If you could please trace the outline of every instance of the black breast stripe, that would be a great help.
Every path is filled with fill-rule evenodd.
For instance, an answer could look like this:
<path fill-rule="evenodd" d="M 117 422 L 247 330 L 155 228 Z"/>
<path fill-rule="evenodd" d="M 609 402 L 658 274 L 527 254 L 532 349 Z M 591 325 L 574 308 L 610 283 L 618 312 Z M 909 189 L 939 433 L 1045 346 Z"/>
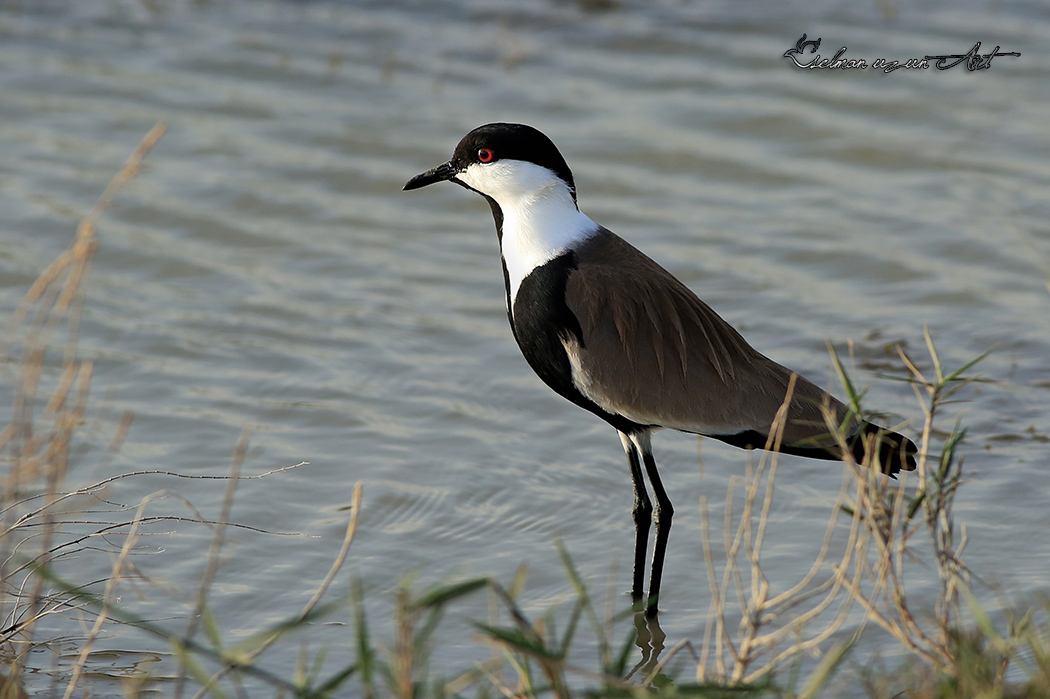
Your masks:
<path fill-rule="evenodd" d="M 490 206 L 494 220 L 496 229 L 498 242 L 501 250 L 501 261 L 503 277 L 505 285 L 505 291 L 508 317 L 513 331 L 513 319 L 511 311 L 510 282 L 508 269 L 505 260 L 502 255 L 503 219 L 502 211 L 498 203 L 490 196 L 481 193 Z"/>
<path fill-rule="evenodd" d="M 575 339 L 582 347 L 585 343 L 579 321 L 565 303 L 566 281 L 577 267 L 574 254 L 570 251 L 536 268 L 522 280 L 513 303 L 511 322 L 513 333 L 526 360 L 540 378 L 558 394 L 601 418 L 618 430 L 629 434 L 648 428 L 620 415 L 609 413 L 581 393 L 572 381 L 572 368 L 561 339 Z"/>

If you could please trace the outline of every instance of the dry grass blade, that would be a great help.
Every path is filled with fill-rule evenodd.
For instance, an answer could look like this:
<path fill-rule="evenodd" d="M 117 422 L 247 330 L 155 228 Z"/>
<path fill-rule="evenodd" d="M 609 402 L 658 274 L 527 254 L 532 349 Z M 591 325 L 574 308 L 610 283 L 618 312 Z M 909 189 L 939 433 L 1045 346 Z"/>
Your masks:
<path fill-rule="evenodd" d="M 825 422 L 843 452 L 846 480 L 832 511 L 821 549 L 805 577 L 784 591 L 773 595 L 760 561 L 772 501 L 781 424 L 774 423 L 765 454 L 755 465 L 748 459 L 739 514 L 734 512 L 739 486 L 733 478 L 727 491 L 724 532 L 725 564 L 720 576 L 716 571 L 706 501 L 701 498 L 702 545 L 713 601 L 697 668 L 698 682 L 713 680 L 735 686 L 757 682 L 805 653 L 816 652 L 841 629 L 854 602 L 866 612 L 862 626 L 870 622 L 889 633 L 908 650 L 938 669 L 954 671 L 952 642 L 958 622 L 958 596 L 970 586 L 969 572 L 961 558 L 967 540 L 964 527 L 957 537 L 951 511 L 960 482 L 960 462 L 955 451 L 963 435 L 958 428 L 947 437 L 939 457 L 934 457 L 934 421 L 948 396 L 973 379 L 962 376 L 976 361 L 951 372 L 945 370 L 927 331 L 927 343 L 934 369 L 930 379 L 904 353 L 900 353 L 923 404 L 924 422 L 918 463 L 918 491 L 910 491 L 903 473 L 900 481 L 891 483 L 879 469 L 877 435 L 872 435 L 861 463 L 853 458 L 845 425 L 828 405 L 824 406 Z M 932 626 L 921 622 L 912 611 L 904 585 L 904 573 L 920 523 L 925 524 L 931 549 L 928 559 L 934 562 L 941 586 Z M 832 358 L 856 416 L 863 419 L 860 394 L 832 349 Z M 829 562 L 840 510 L 851 514 L 842 554 Z M 728 601 L 735 592 L 740 623 L 732 630 Z M 830 568 L 832 573 L 819 581 L 820 571 Z M 807 624 L 818 624 L 813 632 L 806 633 Z M 917 521 L 913 516 L 921 509 L 923 517 Z M 805 690 L 808 695 L 815 691 L 811 683 Z M 822 673 L 836 664 L 829 661 Z M 815 683 L 823 674 L 810 676 Z"/>
<path fill-rule="evenodd" d="M 12 324 L 16 326 L 24 322 L 31 309 L 63 274 L 73 267 L 73 273 L 63 287 L 53 309 L 56 314 L 65 313 L 70 307 L 74 298 L 79 297 L 80 285 L 88 269 L 87 265 L 94 248 L 96 225 L 99 218 L 112 203 L 117 194 L 136 176 L 146 155 L 157 143 L 167 130 L 166 124 L 157 123 L 143 138 L 126 161 L 123 167 L 111 180 L 90 211 L 79 223 L 73 247 L 54 261 L 38 277 L 27 293 L 21 305 L 14 313 Z"/>
<path fill-rule="evenodd" d="M 957 541 L 952 511 L 955 495 L 960 484 L 961 461 L 956 450 L 964 434 L 957 426 L 948 435 L 936 457 L 934 445 L 935 424 L 947 399 L 963 386 L 975 380 L 963 374 L 986 356 L 987 352 L 947 374 L 927 328 L 924 334 L 934 376 L 929 376 L 898 347 L 898 354 L 908 371 L 924 415 L 917 464 L 918 486 L 913 496 L 908 494 L 905 480 L 894 486 L 862 464 L 847 460 L 857 482 L 855 497 L 850 506 L 862 519 L 865 544 L 871 555 L 857 561 L 866 566 L 867 580 L 845 578 L 845 569 L 837 570 L 847 590 L 866 612 L 866 618 L 889 633 L 908 650 L 939 670 L 954 673 L 958 668 L 955 648 L 959 624 L 958 596 L 970 586 L 969 571 L 960 557 L 967 541 L 964 527 Z M 921 623 L 912 611 L 904 583 L 906 562 L 912 557 L 930 560 L 937 573 L 940 587 L 931 623 Z M 914 551 L 913 535 L 920 530 L 920 522 L 928 534 L 929 550 L 922 553 Z M 868 453 L 876 453 L 876 445 L 868 444 Z M 923 517 L 916 523 L 915 516 L 921 511 Z"/>
<path fill-rule="evenodd" d="M 124 568 L 130 552 L 137 542 L 139 529 L 146 506 L 151 501 L 152 495 L 142 500 L 120 553 L 115 560 L 102 597 L 103 605 L 97 615 L 87 638 L 81 647 L 80 653 L 74 665 L 63 699 L 71 699 L 74 693 L 78 688 L 78 684 L 94 642 L 109 616 L 110 606 L 114 597 L 117 584 L 121 580 Z"/>
<path fill-rule="evenodd" d="M 196 610 L 191 614 L 184 639 L 193 640 L 199 624 L 205 617 L 208 593 L 218 571 L 220 555 L 225 539 L 226 527 L 232 507 L 238 481 L 245 457 L 251 433 L 250 429 L 244 428 L 234 450 L 234 455 L 225 489 L 219 516 L 207 557 L 207 562 L 198 586 Z M 186 675 L 184 670 L 180 675 L 175 690 L 175 698 L 181 697 L 184 690 Z"/>
<path fill-rule="evenodd" d="M 749 458 L 743 486 L 743 502 L 739 515 L 733 513 L 737 490 L 732 480 L 727 491 L 725 525 L 725 566 L 719 583 L 714 561 L 706 501 L 701 499 L 702 545 L 712 596 L 712 605 L 697 668 L 697 681 L 702 684 L 711 680 L 735 686 L 749 685 L 766 678 L 783 665 L 818 648 L 843 626 L 850 608 L 850 599 L 841 600 L 842 583 L 832 571 L 820 584 L 813 584 L 821 570 L 827 570 L 832 541 L 846 492 L 845 485 L 833 507 L 822 545 L 813 564 L 801 580 L 782 592 L 774 594 L 762 568 L 761 557 L 773 502 L 780 444 L 794 385 L 794 377 L 772 428 L 766 451 L 755 466 Z M 845 551 L 832 568 L 848 568 L 857 551 L 858 523 L 854 519 Z M 731 628 L 727 593 L 730 588 L 735 590 L 740 618 L 735 633 Z M 837 601 L 840 606 L 812 633 L 805 633 L 807 625 L 823 616 Z M 750 584 L 744 585 L 745 572 Z"/>
<path fill-rule="evenodd" d="M 329 570 L 321 584 L 292 623 L 293 625 L 306 619 L 317 606 L 344 564 L 358 527 L 363 487 L 360 481 L 354 487 L 351 497 L 351 517 L 340 549 Z M 280 633 L 275 632 L 240 659 L 238 666 L 251 663 L 276 642 L 281 637 Z M 228 665 L 205 682 L 194 696 L 194 699 L 203 699 L 212 689 L 233 667 Z"/>
<path fill-rule="evenodd" d="M 44 591 L 44 579 L 34 573 L 55 558 L 54 539 L 61 522 L 54 506 L 67 498 L 61 490 L 69 467 L 72 444 L 85 415 L 92 363 L 77 359 L 78 336 L 85 281 L 89 273 L 96 244 L 96 222 L 124 186 L 136 175 L 145 156 L 165 132 L 164 124 L 157 124 L 141 141 L 78 226 L 73 244 L 40 274 L 14 312 L 4 336 L 2 354 L 11 354 L 20 343 L 18 373 L 13 377 L 12 416 L 10 424 L 0 429 L 0 452 L 9 465 L 3 484 L 3 499 L 0 505 L 0 585 L 0 615 L 9 631 L 4 640 L 15 659 L 8 679 L 18 682 L 33 638 L 35 622 L 55 607 Z M 67 337 L 61 347 L 61 365 L 54 377 L 48 358 L 53 334 L 64 325 Z M 24 514 L 20 511 L 28 492 L 44 500 L 44 505 Z M 15 553 L 32 558 L 35 565 L 27 570 L 13 558 Z M 54 385 L 38 414 L 39 394 L 49 382 Z M 40 533 L 19 539 L 17 534 L 32 525 Z M 25 574 L 20 584 L 15 584 L 13 574 Z M 30 541 L 36 550 L 29 554 Z"/>

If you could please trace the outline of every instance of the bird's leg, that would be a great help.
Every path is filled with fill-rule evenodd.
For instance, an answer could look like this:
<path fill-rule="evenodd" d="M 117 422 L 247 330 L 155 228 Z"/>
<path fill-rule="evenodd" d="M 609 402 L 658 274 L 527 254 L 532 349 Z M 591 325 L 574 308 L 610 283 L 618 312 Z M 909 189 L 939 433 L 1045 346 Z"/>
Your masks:
<path fill-rule="evenodd" d="M 652 518 L 653 507 L 645 487 L 641 469 L 641 457 L 638 448 L 629 436 L 619 432 L 627 456 L 635 497 L 632 513 L 636 528 L 636 540 L 632 587 L 632 600 L 637 603 L 644 599 L 644 575 L 649 529 Z"/>
<path fill-rule="evenodd" d="M 642 455 L 644 464 L 656 501 L 653 517 L 656 533 L 646 613 L 649 617 L 656 616 L 665 554 L 674 510 L 661 481 L 652 452 L 649 433 L 640 433 L 632 436 L 632 440 Z"/>

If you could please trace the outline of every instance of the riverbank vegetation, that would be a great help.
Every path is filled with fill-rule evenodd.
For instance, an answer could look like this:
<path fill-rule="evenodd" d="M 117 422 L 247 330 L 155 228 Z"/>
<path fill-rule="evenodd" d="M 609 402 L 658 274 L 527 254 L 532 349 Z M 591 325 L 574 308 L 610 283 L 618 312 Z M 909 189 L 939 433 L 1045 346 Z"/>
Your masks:
<path fill-rule="evenodd" d="M 706 501 L 700 503 L 710 613 L 704 635 L 666 647 L 660 627 L 580 576 L 567 549 L 559 549 L 573 601 L 530 616 L 521 602 L 529 571 L 524 564 L 508 581 L 479 576 L 426 586 L 412 580 L 390 581 L 395 601 L 393 619 L 375 619 L 360 581 L 352 582 L 346 596 L 336 592 L 360 522 L 362 485 L 351 494 L 345 536 L 327 575 L 298 614 L 232 642 L 217 624 L 209 596 L 230 530 L 241 526 L 229 517 L 238 485 L 277 474 L 242 475 L 250 434 L 242 435 L 228 473 L 202 477 L 155 470 L 126 473 L 72 488 L 70 471 L 80 460 L 118 451 L 134 416 L 96 415 L 89 410 L 92 363 L 77 351 L 80 314 L 96 242 L 95 224 L 119 190 L 134 177 L 144 156 L 163 133 L 161 125 L 149 133 L 79 227 L 72 246 L 41 273 L 4 329 L 3 353 L 11 358 L 4 381 L 12 419 L 0 431 L 0 454 L 4 466 L 0 527 L 0 699 L 16 698 L 46 686 L 53 696 L 76 697 L 93 695 L 93 650 L 99 637 L 131 627 L 152 639 L 178 670 L 161 678 L 144 668 L 126 679 L 126 696 L 259 696 L 260 688 L 281 697 L 566 697 L 733 696 L 808 697 L 844 694 L 875 697 L 1050 697 L 1050 600 L 1001 605 L 1010 612 L 993 617 L 978 604 L 973 592 L 980 584 L 965 565 L 966 528 L 955 520 L 954 506 L 963 478 L 964 428 L 952 420 L 952 402 L 973 379 L 979 357 L 956 369 L 944 367 L 929 332 L 920 357 L 898 352 L 900 366 L 924 410 L 917 471 L 894 481 L 880 475 L 875 443 L 861 462 L 846 457 L 841 491 L 831 504 L 823 544 L 805 575 L 794 581 L 770 580 L 763 571 L 763 546 L 776 493 L 778 457 L 769 451 L 748 454 L 744 475 L 729 484 L 723 521 L 711 522 Z M 136 617 L 121 601 L 122 594 L 149 594 L 150 581 L 133 560 L 145 527 L 160 520 L 209 532 L 208 560 L 189 619 L 159 620 Z M 141 477 L 219 479 L 226 489 L 219 512 L 205 515 L 185 501 L 186 516 L 150 514 L 151 495 L 129 508 L 105 499 L 114 482 Z M 445 619 L 463 599 L 488 595 L 491 613 L 471 623 L 477 645 L 490 649 L 489 660 L 462 667 L 433 667 L 428 661 Z M 325 663 L 324 651 L 305 652 L 301 640 L 314 624 L 335 619 L 346 623 L 346 661 Z M 856 655 L 858 638 L 881 633 L 900 647 L 899 661 L 886 668 Z M 933 609 L 919 607 L 909 594 L 908 584 L 918 577 L 937 580 Z M 863 397 L 835 352 L 830 352 L 852 409 L 863 416 Z M 69 618 L 73 644 L 41 635 L 42 621 L 56 615 Z M 298 670 L 287 677 L 268 668 L 268 650 L 299 657 Z M 81 579 L 75 560 L 108 560 L 105 577 Z M 581 666 L 570 651 L 580 643 L 598 648 L 593 664 Z M 829 410 L 828 430 L 846 440 Z M 107 448 L 90 451 L 103 432 Z"/>

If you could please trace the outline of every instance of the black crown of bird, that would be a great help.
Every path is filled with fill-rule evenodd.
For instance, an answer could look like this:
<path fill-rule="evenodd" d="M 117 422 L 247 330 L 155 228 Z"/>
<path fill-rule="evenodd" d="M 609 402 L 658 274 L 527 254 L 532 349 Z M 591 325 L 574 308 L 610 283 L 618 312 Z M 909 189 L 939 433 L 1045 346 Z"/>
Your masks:
<path fill-rule="evenodd" d="M 844 404 L 803 377 L 761 354 L 684 284 L 641 251 L 579 211 L 573 174 L 555 144 L 539 130 L 523 124 L 493 123 L 476 128 L 458 142 L 451 159 L 411 179 L 403 188 L 408 191 L 446 180 L 481 194 L 490 205 L 499 239 L 510 328 L 526 360 L 541 379 L 558 394 L 609 423 L 618 433 L 626 454 L 635 495 L 636 539 L 632 596 L 642 602 L 649 522 L 657 524 L 646 611 L 655 614 L 673 508 L 659 477 L 649 438 L 656 429 L 667 428 L 702 435 L 742 448 L 772 449 L 813 459 L 843 459 L 840 442 L 829 430 L 826 415 L 833 414 L 844 428 L 852 458 L 876 464 L 889 476 L 915 468 L 916 445 L 905 436 L 857 418 Z M 654 508 L 643 479 L 643 467 L 656 500 Z"/>

